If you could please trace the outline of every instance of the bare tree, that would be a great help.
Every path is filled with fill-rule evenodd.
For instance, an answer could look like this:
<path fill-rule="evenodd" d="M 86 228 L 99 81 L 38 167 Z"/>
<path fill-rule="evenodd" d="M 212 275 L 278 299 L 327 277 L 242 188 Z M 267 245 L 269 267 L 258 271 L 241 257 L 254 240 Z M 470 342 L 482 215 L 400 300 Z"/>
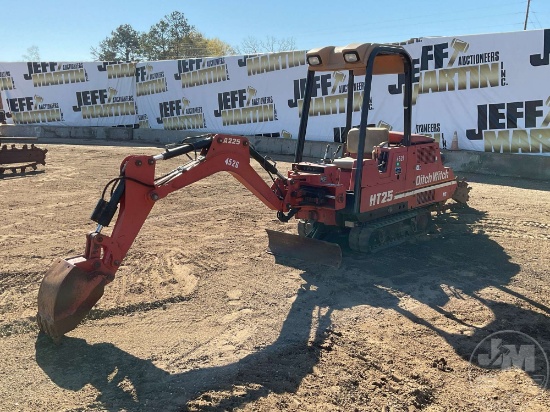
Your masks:
<path fill-rule="evenodd" d="M 247 36 L 249 37 L 244 38 L 240 45 L 237 47 L 237 51 L 241 54 L 254 54 L 263 52 L 261 41 L 257 38 L 251 36 Z"/>
<path fill-rule="evenodd" d="M 240 45 L 236 49 L 239 54 L 251 54 L 271 52 L 277 52 L 295 50 L 296 48 L 296 42 L 293 37 L 285 38 L 277 38 L 273 36 L 267 36 L 263 41 L 253 36 L 249 36 L 244 38 Z"/>
<path fill-rule="evenodd" d="M 33 45 L 28 48 L 27 49 L 27 54 L 22 55 L 23 60 L 29 62 L 37 62 L 41 61 L 40 53 L 39 51 L 39 47 L 35 45 Z"/>

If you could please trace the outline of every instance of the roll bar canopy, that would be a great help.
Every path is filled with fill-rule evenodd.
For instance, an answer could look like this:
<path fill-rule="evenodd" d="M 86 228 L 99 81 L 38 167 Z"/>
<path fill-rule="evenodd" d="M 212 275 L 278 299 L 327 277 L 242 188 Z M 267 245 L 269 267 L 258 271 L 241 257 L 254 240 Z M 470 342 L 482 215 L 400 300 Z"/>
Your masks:
<path fill-rule="evenodd" d="M 355 43 L 340 47 L 330 46 L 312 49 L 306 53 L 306 57 L 308 64 L 308 70 L 313 71 L 323 71 L 352 70 L 355 76 L 365 75 L 367 63 L 372 52 L 384 45 L 376 43 Z M 401 74 L 405 72 L 405 68 L 403 58 L 398 54 L 379 54 L 375 57 L 372 69 L 372 75 L 391 74 Z"/>
<path fill-rule="evenodd" d="M 362 182 L 362 174 L 366 132 L 368 121 L 369 105 L 372 79 L 373 75 L 393 74 L 404 75 L 403 104 L 403 119 L 404 127 L 402 145 L 409 146 L 411 134 L 412 84 L 412 59 L 405 49 L 399 46 L 374 43 L 358 43 L 340 47 L 329 46 L 310 50 L 306 54 L 308 69 L 302 107 L 295 157 L 295 162 L 298 163 L 302 161 L 309 112 L 316 72 L 329 71 L 348 71 L 348 77 L 345 137 L 351 128 L 352 124 L 354 77 L 360 75 L 365 75 L 359 134 L 358 151 L 356 165 L 356 176 L 354 184 L 354 211 L 357 215 L 360 211 L 360 205 Z"/>

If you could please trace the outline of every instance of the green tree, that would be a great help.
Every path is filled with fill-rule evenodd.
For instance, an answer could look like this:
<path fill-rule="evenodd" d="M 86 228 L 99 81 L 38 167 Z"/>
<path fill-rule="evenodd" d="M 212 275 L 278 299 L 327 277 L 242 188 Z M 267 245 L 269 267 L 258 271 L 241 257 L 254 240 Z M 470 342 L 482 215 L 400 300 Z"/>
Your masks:
<path fill-rule="evenodd" d="M 168 25 L 167 21 L 161 20 L 160 22 L 152 26 L 148 32 L 141 34 L 140 41 L 142 54 L 145 59 L 150 61 L 155 60 L 163 60 L 170 59 L 171 55 L 171 44 Z"/>
<path fill-rule="evenodd" d="M 176 58 L 184 57 L 186 53 L 186 44 L 190 44 L 189 40 L 191 36 L 195 31 L 195 28 L 189 24 L 183 13 L 175 11 L 169 15 L 165 16 L 165 20 L 168 25 L 169 38 L 171 43 L 173 56 Z"/>
<path fill-rule="evenodd" d="M 137 60 L 144 59 L 150 61 L 182 59 L 193 57 L 214 57 L 235 54 L 235 50 L 228 44 L 217 38 L 208 39 L 193 27 L 181 12 L 175 11 L 163 17 L 146 32 L 138 33 L 129 25 L 121 25 L 99 44 L 97 48 L 92 47 L 91 52 L 94 59 L 103 61 L 130 60 Z"/>
<path fill-rule="evenodd" d="M 135 61 L 139 60 L 141 56 L 140 37 L 139 33 L 128 24 L 118 26 L 115 30 L 111 32 L 111 36 L 104 39 L 97 48 L 92 47 L 91 50 L 92 55 L 96 60 L 105 61 Z"/>
<path fill-rule="evenodd" d="M 156 24 L 152 26 L 148 32 L 141 35 L 141 40 L 142 54 L 146 60 L 152 60 L 182 59 L 196 57 L 214 57 L 235 54 L 234 49 L 228 44 L 216 38 L 210 39 L 207 38 L 188 22 L 183 13 L 175 11 L 170 14 L 165 16 Z"/>
<path fill-rule="evenodd" d="M 170 14 L 165 16 L 157 23 L 150 28 L 149 32 L 141 34 L 141 46 L 144 57 L 148 60 L 157 60 L 176 59 L 186 57 L 189 53 L 189 48 L 195 47 L 190 45 L 192 41 L 191 38 L 194 32 L 194 27 L 189 24 L 183 13 L 175 11 Z"/>

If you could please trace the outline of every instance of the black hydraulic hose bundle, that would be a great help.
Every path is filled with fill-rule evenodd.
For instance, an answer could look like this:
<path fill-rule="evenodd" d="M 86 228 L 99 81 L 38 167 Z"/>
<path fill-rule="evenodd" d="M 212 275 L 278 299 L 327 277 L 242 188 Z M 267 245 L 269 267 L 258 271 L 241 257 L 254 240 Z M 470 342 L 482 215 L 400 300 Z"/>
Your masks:
<path fill-rule="evenodd" d="M 161 159 L 165 160 L 205 148 L 209 147 L 212 142 L 212 136 L 211 136 L 195 141 L 191 142 L 187 142 L 188 138 L 182 141 L 182 145 L 171 149 L 166 149 L 166 151 L 154 157 L 157 160 Z"/>

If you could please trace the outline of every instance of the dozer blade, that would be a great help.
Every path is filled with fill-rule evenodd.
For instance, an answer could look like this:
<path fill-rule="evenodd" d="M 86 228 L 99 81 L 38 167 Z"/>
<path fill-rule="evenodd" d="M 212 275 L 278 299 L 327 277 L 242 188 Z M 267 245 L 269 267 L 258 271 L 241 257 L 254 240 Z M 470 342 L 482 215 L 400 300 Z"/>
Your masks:
<path fill-rule="evenodd" d="M 278 256 L 298 259 L 304 261 L 323 264 L 324 265 L 339 268 L 342 261 L 342 250 L 338 244 L 328 242 L 319 240 L 266 229 L 268 236 L 268 251 L 274 255 Z"/>
<path fill-rule="evenodd" d="M 78 258 L 69 260 L 60 259 L 54 263 L 46 273 L 39 288 L 37 322 L 41 331 L 44 332 L 57 341 L 67 332 L 73 329 L 80 323 L 103 294 L 105 282 L 104 276 L 86 272 L 73 264 L 84 258 Z"/>
<path fill-rule="evenodd" d="M 469 193 L 472 189 L 468 184 L 465 179 L 459 180 L 457 177 L 457 187 L 454 193 L 453 192 L 452 199 L 454 200 L 458 203 L 465 205 L 469 200 Z"/>

